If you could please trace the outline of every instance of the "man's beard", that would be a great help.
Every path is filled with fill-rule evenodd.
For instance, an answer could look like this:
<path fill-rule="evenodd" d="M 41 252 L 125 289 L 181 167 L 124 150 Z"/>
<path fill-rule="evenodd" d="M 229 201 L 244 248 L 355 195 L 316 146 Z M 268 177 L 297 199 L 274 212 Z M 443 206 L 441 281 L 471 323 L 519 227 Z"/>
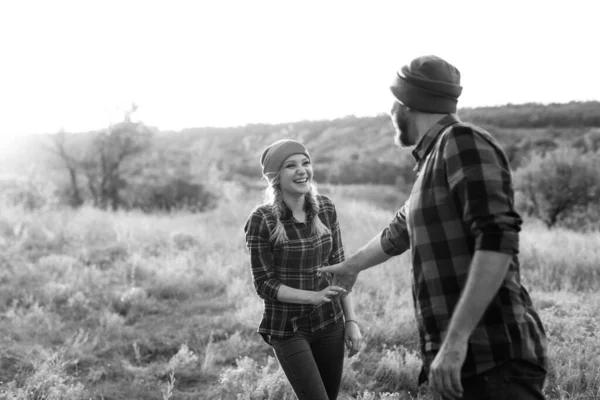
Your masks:
<path fill-rule="evenodd" d="M 410 137 L 408 133 L 409 129 L 409 118 L 405 115 L 405 111 L 401 108 L 392 118 L 393 125 L 396 131 L 395 142 L 397 146 L 404 147 L 408 147 L 416 144 Z"/>

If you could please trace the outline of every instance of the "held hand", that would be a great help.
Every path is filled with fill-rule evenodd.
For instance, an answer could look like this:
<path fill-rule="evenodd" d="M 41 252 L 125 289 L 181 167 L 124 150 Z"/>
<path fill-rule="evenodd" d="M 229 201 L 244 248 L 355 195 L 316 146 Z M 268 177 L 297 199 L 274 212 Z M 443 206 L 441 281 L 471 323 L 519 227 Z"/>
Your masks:
<path fill-rule="evenodd" d="M 341 263 L 330 266 L 322 267 L 317 269 L 317 271 L 327 273 L 333 273 L 333 280 L 332 284 L 339 286 L 345 289 L 348 293 L 352 291 L 352 287 L 353 287 L 357 279 L 359 271 L 355 270 L 351 267 L 344 263 Z"/>
<path fill-rule="evenodd" d="M 314 292 L 311 304 L 318 306 L 327 303 L 331 302 L 332 298 L 347 291 L 343 287 L 337 286 L 332 285 L 318 292 Z"/>
<path fill-rule="evenodd" d="M 458 399 L 462 398 L 463 392 L 461 381 L 461 370 L 465 360 L 467 351 L 467 340 L 451 340 L 448 336 L 431 364 L 429 379 L 430 385 L 444 397 L 450 399 Z"/>
<path fill-rule="evenodd" d="M 348 354 L 349 358 L 357 354 L 360 349 L 362 342 L 362 336 L 358 324 L 352 320 L 350 321 L 346 321 L 345 328 L 345 336 L 344 340 L 349 353 Z"/>

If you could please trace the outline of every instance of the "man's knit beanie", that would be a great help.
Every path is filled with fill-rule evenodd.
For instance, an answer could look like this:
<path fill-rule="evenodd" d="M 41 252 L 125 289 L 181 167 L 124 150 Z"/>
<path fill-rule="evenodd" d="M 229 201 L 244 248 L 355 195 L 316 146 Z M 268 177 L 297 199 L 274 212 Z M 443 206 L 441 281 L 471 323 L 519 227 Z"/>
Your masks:
<path fill-rule="evenodd" d="M 416 58 L 408 65 L 403 66 L 398 72 L 390 88 L 395 97 L 405 105 L 418 111 L 432 113 L 455 113 L 457 109 L 457 102 L 462 90 L 460 83 L 460 71 L 449 63 L 437 56 L 429 55 Z"/>

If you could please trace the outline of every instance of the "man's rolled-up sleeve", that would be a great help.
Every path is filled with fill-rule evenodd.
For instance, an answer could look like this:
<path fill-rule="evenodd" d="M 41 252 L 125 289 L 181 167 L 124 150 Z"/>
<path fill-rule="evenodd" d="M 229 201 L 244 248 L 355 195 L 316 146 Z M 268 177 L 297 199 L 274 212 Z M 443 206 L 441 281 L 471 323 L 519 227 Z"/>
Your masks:
<path fill-rule="evenodd" d="M 475 249 L 493 251 L 511 254 L 518 254 L 519 240 L 518 236 L 522 222 L 521 218 L 514 208 L 514 199 L 511 174 L 508 162 L 500 149 L 493 145 L 487 138 L 467 126 L 452 130 L 445 147 L 446 173 L 451 192 L 459 205 L 462 214 L 463 220 L 475 238 Z"/>
<path fill-rule="evenodd" d="M 406 215 L 407 207 L 406 203 L 396 214 L 387 227 L 381 232 L 380 241 L 383 251 L 387 254 L 391 256 L 399 255 L 405 252 L 410 247 L 410 243 L 406 220 Z"/>

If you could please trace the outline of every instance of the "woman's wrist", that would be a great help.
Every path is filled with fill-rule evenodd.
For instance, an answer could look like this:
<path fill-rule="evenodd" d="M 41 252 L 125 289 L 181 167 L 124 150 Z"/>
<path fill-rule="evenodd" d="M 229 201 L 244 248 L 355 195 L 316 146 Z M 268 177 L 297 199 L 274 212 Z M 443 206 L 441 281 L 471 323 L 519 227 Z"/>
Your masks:
<path fill-rule="evenodd" d="M 345 321 L 345 325 L 346 324 L 350 322 L 356 324 L 360 329 L 360 326 L 358 322 L 356 321 L 358 320 L 352 319 L 346 319 Z"/>

